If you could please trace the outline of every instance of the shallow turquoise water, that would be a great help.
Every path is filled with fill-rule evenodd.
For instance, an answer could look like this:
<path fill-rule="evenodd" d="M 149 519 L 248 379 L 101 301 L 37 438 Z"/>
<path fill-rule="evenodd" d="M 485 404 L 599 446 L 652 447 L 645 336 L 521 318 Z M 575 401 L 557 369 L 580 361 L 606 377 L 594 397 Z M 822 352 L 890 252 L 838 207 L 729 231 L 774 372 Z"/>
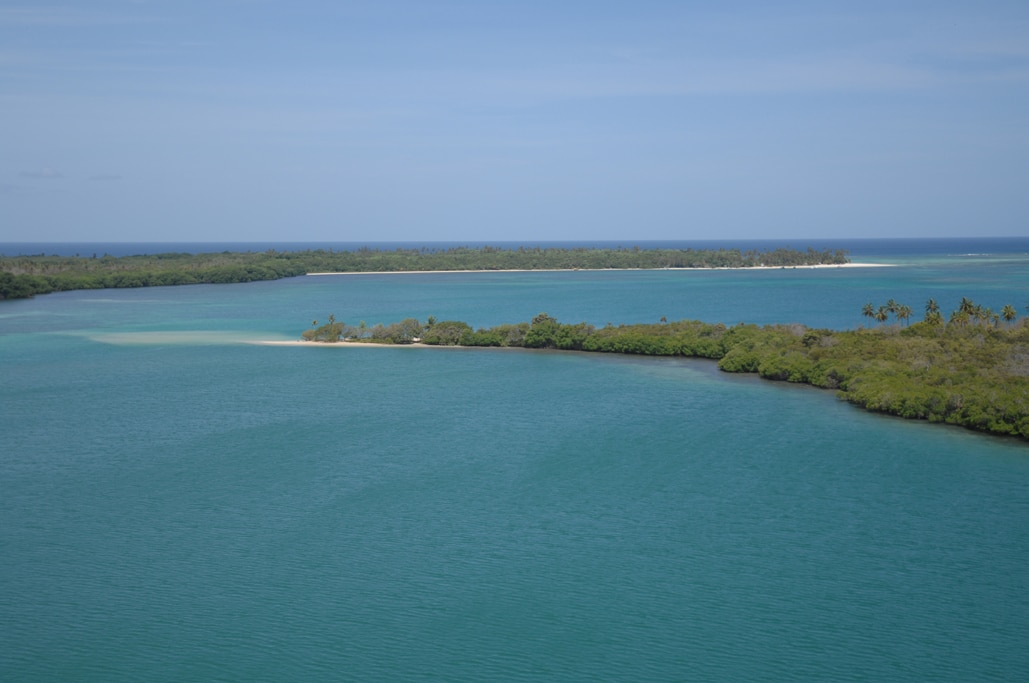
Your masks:
<path fill-rule="evenodd" d="M 892 269 L 819 271 L 457 274 L 307 278 L 250 285 L 68 293 L 0 306 L 3 450 L 0 467 L 0 678 L 7 680 L 803 680 L 1016 679 L 1029 667 L 1029 452 L 1024 443 L 861 413 L 824 392 L 720 374 L 706 362 L 503 350 L 266 347 L 240 341 L 294 337 L 316 316 L 377 323 L 431 315 L 485 325 L 526 320 L 544 310 L 564 321 L 627 322 L 687 318 L 857 327 L 861 303 L 892 297 L 915 305 L 932 295 L 949 311 L 963 295 L 989 306 L 1024 305 L 1027 269 L 937 264 Z"/>

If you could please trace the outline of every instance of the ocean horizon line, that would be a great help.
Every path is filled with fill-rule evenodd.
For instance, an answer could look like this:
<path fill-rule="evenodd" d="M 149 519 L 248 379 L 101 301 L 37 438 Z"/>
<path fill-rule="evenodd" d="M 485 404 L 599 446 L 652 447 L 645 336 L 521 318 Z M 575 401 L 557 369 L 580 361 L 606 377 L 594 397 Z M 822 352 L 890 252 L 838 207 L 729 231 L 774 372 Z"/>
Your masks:
<path fill-rule="evenodd" d="M 377 250 L 473 248 L 492 247 L 506 249 L 528 248 L 663 249 L 712 249 L 723 248 L 758 251 L 782 248 L 844 249 L 851 257 L 900 252 L 933 254 L 975 255 L 985 253 L 1029 253 L 1029 237 L 990 237 L 786 238 L 746 239 L 562 240 L 257 240 L 240 241 L 224 240 L 200 241 L 189 240 L 175 241 L 0 241 L 0 256 L 10 257 L 44 255 L 72 257 L 98 255 L 116 256 L 143 255 L 178 252 L 191 253 L 212 253 L 226 251 L 306 251 L 318 249 L 348 251 L 365 248 Z"/>

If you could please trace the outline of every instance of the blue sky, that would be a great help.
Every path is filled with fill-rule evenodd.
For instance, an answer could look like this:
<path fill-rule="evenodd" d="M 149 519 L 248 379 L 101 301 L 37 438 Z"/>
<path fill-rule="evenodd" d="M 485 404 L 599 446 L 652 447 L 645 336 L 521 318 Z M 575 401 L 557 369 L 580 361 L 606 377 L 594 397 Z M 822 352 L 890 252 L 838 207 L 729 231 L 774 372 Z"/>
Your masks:
<path fill-rule="evenodd" d="M 0 1 L 0 241 L 122 241 L 704 239 L 1029 235 L 1029 1 L 842 2 L 486 1 L 76 0 L 60 4 Z"/>

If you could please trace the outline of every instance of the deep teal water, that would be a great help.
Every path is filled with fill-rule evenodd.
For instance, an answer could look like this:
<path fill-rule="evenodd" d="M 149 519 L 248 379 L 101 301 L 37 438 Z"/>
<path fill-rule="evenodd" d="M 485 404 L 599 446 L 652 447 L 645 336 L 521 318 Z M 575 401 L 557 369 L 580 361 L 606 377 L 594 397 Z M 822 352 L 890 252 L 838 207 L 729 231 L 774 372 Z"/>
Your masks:
<path fill-rule="evenodd" d="M 1024 443 L 862 413 L 821 391 L 720 374 L 708 362 L 501 350 L 269 347 L 243 341 L 295 338 L 315 317 L 372 323 L 432 315 L 485 325 L 526 320 L 539 312 L 599 324 L 686 318 L 855 327 L 862 303 L 893 298 L 917 308 L 931 295 L 948 311 L 965 295 L 992 307 L 1027 304 L 1029 266 L 1014 256 L 968 260 L 928 257 L 897 268 L 742 272 L 523 273 L 316 277 L 243 285 L 68 293 L 0 305 L 0 679 L 5 681 L 270 680 L 1019 680 L 1029 668 L 1029 450 Z"/>

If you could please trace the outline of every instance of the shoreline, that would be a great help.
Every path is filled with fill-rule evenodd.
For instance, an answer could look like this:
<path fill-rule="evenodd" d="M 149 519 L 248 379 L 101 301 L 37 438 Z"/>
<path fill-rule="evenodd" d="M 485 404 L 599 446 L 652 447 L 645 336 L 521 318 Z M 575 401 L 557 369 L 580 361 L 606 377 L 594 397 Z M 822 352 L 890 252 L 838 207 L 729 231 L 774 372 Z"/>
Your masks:
<path fill-rule="evenodd" d="M 977 347 L 975 337 L 962 329 L 945 335 L 930 328 L 919 331 L 916 337 L 931 341 L 930 353 L 940 353 L 945 362 L 936 376 L 947 381 L 948 388 L 942 396 L 933 377 L 910 372 L 904 362 L 887 361 L 886 371 L 890 373 L 889 382 L 864 390 L 851 391 L 846 387 L 852 379 L 876 381 L 877 368 L 867 372 L 867 363 L 854 364 L 854 360 L 884 358 L 877 341 L 865 342 L 870 336 L 883 342 L 887 351 L 909 348 L 898 334 L 885 334 L 880 330 L 814 330 L 817 340 L 828 339 L 834 343 L 816 345 L 815 353 L 835 346 L 843 352 L 825 357 L 831 370 L 818 370 L 813 363 L 806 334 L 802 339 L 795 329 L 765 326 L 737 338 L 723 327 L 715 340 L 728 340 L 719 348 L 694 344 L 713 334 L 715 326 L 681 320 L 682 344 L 658 346 L 638 339 L 641 331 L 630 329 L 627 334 L 615 333 L 586 348 L 585 341 L 559 350 L 552 344 L 558 333 L 550 332 L 551 345 L 539 349 L 520 346 L 428 345 L 420 340 L 410 343 L 381 343 L 368 341 L 254 340 L 250 344 L 285 347 L 330 347 L 427 348 L 431 346 L 441 349 L 586 354 L 613 357 L 690 359 L 715 363 L 720 375 L 755 376 L 777 383 L 835 391 L 837 396 L 864 411 L 906 419 L 949 424 L 992 435 L 1029 438 L 1018 414 L 1019 391 L 1024 393 L 1015 374 L 1005 373 L 1002 365 L 985 361 L 964 361 L 975 355 L 966 352 Z M 950 395 L 973 395 L 972 405 L 992 417 L 990 422 L 973 419 L 951 408 Z M 1019 328 L 1012 326 L 993 339 L 991 355 L 1001 358 L 1017 347 Z M 910 389 L 909 404 L 884 404 L 901 382 Z M 758 348 L 763 339 L 773 343 L 756 355 L 757 362 L 741 361 L 738 349 Z M 1011 378 L 1013 382 L 982 380 L 982 371 L 996 368 L 1000 379 Z M 780 355 L 773 347 L 784 340 L 791 357 Z M 761 365 L 770 357 L 774 361 L 769 371 Z M 976 396 L 999 392 L 986 402 Z M 979 368 L 980 373 L 967 373 L 967 367 Z M 957 369 L 945 367 L 956 359 Z M 643 332 L 656 325 L 640 325 Z M 784 364 L 774 363 L 779 357 L 786 359 Z M 1029 318 L 1019 322 L 1024 330 Z M 627 345 L 617 343 L 619 335 Z"/>
<path fill-rule="evenodd" d="M 382 271 L 310 272 L 305 276 L 414 274 L 454 273 L 521 273 L 544 272 L 596 272 L 661 271 L 719 271 L 730 270 L 734 271 L 755 270 L 823 269 L 842 268 L 892 267 L 896 264 L 874 263 L 848 263 L 844 264 L 828 264 L 781 266 L 704 267 L 633 268 L 594 268 L 534 269 L 500 269 L 456 270 L 404 270 Z"/>
<path fill-rule="evenodd" d="M 358 342 L 341 340 L 337 342 L 310 341 L 300 339 L 296 340 L 260 340 L 244 342 L 252 345 L 273 346 L 297 346 L 320 347 L 353 347 L 402 348 L 477 348 L 475 347 L 465 347 L 458 345 L 433 345 L 416 342 L 404 344 L 391 344 L 372 342 Z"/>

